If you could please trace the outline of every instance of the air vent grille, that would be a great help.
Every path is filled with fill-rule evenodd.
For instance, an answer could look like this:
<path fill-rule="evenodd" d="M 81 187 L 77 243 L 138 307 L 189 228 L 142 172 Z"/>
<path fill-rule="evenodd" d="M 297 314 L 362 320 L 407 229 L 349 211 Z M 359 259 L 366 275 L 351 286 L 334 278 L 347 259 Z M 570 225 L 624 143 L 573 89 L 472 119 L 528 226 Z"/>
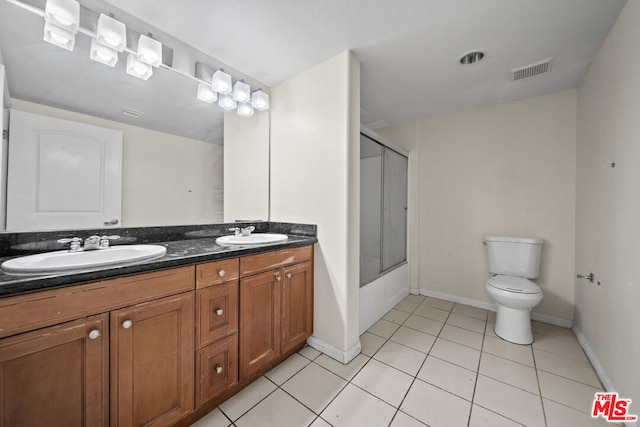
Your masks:
<path fill-rule="evenodd" d="M 511 79 L 515 81 L 531 77 L 548 72 L 551 64 L 552 58 L 548 58 L 522 67 L 515 68 L 511 70 Z"/>

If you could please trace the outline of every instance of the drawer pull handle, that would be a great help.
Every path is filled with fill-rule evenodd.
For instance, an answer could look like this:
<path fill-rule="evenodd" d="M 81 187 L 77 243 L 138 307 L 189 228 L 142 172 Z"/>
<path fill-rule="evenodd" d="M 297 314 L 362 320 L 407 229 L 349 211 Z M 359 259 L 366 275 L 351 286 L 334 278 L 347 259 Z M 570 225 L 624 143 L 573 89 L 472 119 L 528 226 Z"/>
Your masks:
<path fill-rule="evenodd" d="M 223 309 L 217 309 L 215 312 L 217 316 L 222 316 L 224 312 Z"/>
<path fill-rule="evenodd" d="M 217 374 L 221 374 L 223 372 L 223 368 L 221 366 L 217 366 L 216 369 Z"/>
<path fill-rule="evenodd" d="M 281 281 L 281 276 L 275 276 L 275 280 L 277 281 Z"/>
<path fill-rule="evenodd" d="M 95 329 L 90 331 L 88 337 L 90 338 L 88 339 L 94 340 L 100 337 L 101 335 L 100 331 L 97 329 Z"/>
<path fill-rule="evenodd" d="M 287 273 L 286 276 L 288 279 L 291 279 L 292 275 L 291 273 Z"/>
<path fill-rule="evenodd" d="M 123 329 L 129 329 L 132 325 L 133 322 L 130 320 L 125 320 L 122 324 Z"/>
<path fill-rule="evenodd" d="M 220 270 L 218 274 L 219 274 L 220 277 L 224 277 L 226 273 L 227 272 L 223 269 L 224 270 Z"/>

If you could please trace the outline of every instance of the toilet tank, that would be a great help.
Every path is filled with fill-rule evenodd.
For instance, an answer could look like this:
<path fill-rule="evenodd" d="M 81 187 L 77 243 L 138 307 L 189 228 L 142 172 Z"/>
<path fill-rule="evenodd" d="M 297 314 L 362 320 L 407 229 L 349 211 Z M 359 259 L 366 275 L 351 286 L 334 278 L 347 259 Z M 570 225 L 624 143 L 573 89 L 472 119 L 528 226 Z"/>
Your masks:
<path fill-rule="evenodd" d="M 489 271 L 494 274 L 513 276 L 535 279 L 539 276 L 539 270 L 543 240 L 538 238 L 526 237 L 492 236 L 486 235 L 483 239 L 483 243 L 485 244 Z"/>

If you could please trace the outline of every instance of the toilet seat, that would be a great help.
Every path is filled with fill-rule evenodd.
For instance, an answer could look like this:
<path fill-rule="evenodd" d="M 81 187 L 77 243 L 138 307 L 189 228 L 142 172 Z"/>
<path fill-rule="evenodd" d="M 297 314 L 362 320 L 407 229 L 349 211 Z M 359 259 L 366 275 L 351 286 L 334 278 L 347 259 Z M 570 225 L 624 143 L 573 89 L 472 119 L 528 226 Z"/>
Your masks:
<path fill-rule="evenodd" d="M 512 276 L 497 275 L 492 277 L 488 280 L 487 284 L 497 289 L 500 289 L 509 292 L 524 294 L 536 294 L 541 292 L 541 288 L 533 282 L 525 278 Z"/>

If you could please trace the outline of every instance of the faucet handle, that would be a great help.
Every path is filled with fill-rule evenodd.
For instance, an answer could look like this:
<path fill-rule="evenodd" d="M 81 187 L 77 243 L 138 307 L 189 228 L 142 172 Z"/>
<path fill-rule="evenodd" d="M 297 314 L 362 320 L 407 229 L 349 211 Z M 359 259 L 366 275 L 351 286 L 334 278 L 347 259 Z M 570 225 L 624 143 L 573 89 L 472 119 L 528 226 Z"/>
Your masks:
<path fill-rule="evenodd" d="M 255 229 L 255 227 L 254 226 L 251 226 L 241 229 L 241 235 L 244 236 L 250 236 L 251 234 Z"/>
<path fill-rule="evenodd" d="M 80 245 L 82 241 L 83 240 L 78 237 L 74 237 L 70 238 L 66 238 L 58 239 L 57 242 L 63 244 L 65 244 L 70 243 L 70 247 L 69 250 L 72 251 L 77 251 L 80 249 Z"/>
<path fill-rule="evenodd" d="M 100 237 L 99 244 L 100 249 L 104 249 L 109 248 L 110 240 L 120 239 L 120 236 L 116 235 L 112 235 L 108 236 L 104 235 Z"/>
<path fill-rule="evenodd" d="M 236 236 L 242 235 L 241 234 L 241 229 L 238 227 L 231 227 L 233 228 L 229 228 L 228 231 L 233 231 L 235 235 Z"/>

